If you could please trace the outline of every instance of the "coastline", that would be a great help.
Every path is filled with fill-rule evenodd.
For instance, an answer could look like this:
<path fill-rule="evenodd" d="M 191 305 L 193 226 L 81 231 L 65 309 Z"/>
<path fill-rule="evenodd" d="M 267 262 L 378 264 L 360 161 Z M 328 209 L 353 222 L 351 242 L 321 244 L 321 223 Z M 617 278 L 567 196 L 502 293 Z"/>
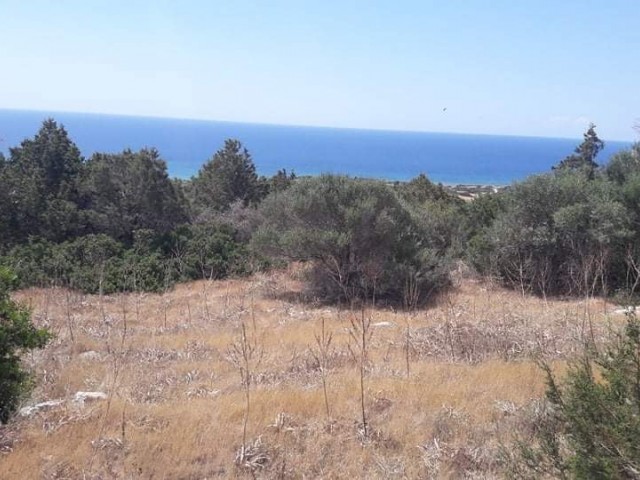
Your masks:
<path fill-rule="evenodd" d="M 443 185 L 444 188 L 464 200 L 469 201 L 481 195 L 498 193 L 510 187 L 507 185 L 475 184 L 458 184 L 456 185 Z"/>

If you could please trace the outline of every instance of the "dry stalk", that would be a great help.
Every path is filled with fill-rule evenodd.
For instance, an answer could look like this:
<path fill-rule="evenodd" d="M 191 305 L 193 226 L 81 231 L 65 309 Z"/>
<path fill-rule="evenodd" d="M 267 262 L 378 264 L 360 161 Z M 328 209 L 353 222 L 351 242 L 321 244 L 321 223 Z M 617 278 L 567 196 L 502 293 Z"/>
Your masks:
<path fill-rule="evenodd" d="M 75 345 L 74 325 L 73 316 L 71 310 L 71 294 L 70 289 L 67 289 L 65 297 L 66 299 L 66 313 L 67 325 L 69 333 L 70 338 L 73 345 Z"/>
<path fill-rule="evenodd" d="M 263 350 L 261 342 L 257 336 L 254 323 L 253 333 L 249 333 L 244 322 L 242 322 L 240 332 L 238 336 L 233 343 L 229 345 L 227 352 L 227 359 L 238 371 L 245 396 L 245 406 L 243 420 L 242 447 L 239 456 L 239 462 L 243 463 L 245 459 L 245 454 L 247 451 L 247 429 L 251 406 L 251 388 L 252 378 L 262 359 L 263 355 Z"/>
<path fill-rule="evenodd" d="M 208 293 L 208 284 L 209 280 L 207 280 L 205 276 L 204 279 L 202 286 L 203 311 L 204 311 L 206 321 L 209 323 L 211 322 L 211 316 L 209 308 Z"/>
<path fill-rule="evenodd" d="M 321 317 L 321 328 L 320 333 L 316 333 L 314 334 L 316 346 L 310 349 L 311 354 L 319 366 L 322 382 L 326 413 L 328 422 L 331 423 L 331 417 L 330 408 L 327 390 L 327 381 L 328 363 L 331 351 L 332 334 L 331 332 L 327 332 L 324 317 Z"/>
<path fill-rule="evenodd" d="M 371 318 L 365 316 L 364 306 L 358 319 L 354 313 L 350 319 L 350 326 L 348 330 L 350 341 L 348 347 L 359 369 L 360 389 L 361 418 L 364 438 L 368 438 L 369 432 L 365 404 L 365 380 L 368 357 L 368 348 L 373 332 L 371 325 Z"/>
<path fill-rule="evenodd" d="M 411 335 L 410 316 L 405 316 L 406 323 L 404 339 L 404 344 L 403 348 L 405 356 L 406 373 L 406 377 L 409 378 L 410 376 L 410 368 L 411 352 L 413 348 L 411 340 Z"/>

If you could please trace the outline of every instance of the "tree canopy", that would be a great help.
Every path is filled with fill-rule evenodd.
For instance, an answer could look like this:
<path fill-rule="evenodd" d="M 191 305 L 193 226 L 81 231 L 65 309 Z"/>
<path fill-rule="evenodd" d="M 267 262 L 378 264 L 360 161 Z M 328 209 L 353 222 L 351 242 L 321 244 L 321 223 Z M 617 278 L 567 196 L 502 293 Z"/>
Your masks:
<path fill-rule="evenodd" d="M 78 184 L 84 161 L 76 145 L 72 142 L 63 126 L 59 126 L 53 119 L 46 119 L 33 139 L 25 139 L 19 147 L 11 148 L 9 157 L 0 171 L 0 181 L 5 190 L 5 200 L 10 206 L 4 214 L 8 227 L 5 231 L 3 240 L 17 242 L 22 241 L 32 234 L 54 240 L 61 240 L 70 235 L 78 233 L 79 224 L 78 211 Z"/>
<path fill-rule="evenodd" d="M 106 234 L 130 244 L 133 239 L 133 231 L 141 229 L 149 229 L 161 233 L 167 233 L 178 225 L 187 221 L 187 213 L 178 191 L 168 176 L 166 164 L 155 149 L 143 149 L 138 152 L 127 150 L 119 154 L 96 154 L 87 162 L 83 185 L 86 207 L 90 212 L 90 221 L 94 232 Z"/>
<path fill-rule="evenodd" d="M 258 202 L 264 195 L 265 187 L 258 178 L 252 158 L 248 151 L 238 140 L 227 139 L 223 148 L 215 153 L 210 161 L 204 164 L 193 181 L 195 190 L 195 203 L 201 209 L 211 209 L 215 211 L 223 211 L 227 209 L 236 201 L 241 201 L 245 206 Z"/>
<path fill-rule="evenodd" d="M 583 142 L 573 151 L 575 152 L 562 160 L 554 169 L 559 171 L 574 170 L 578 169 L 583 170 L 592 178 L 594 172 L 598 167 L 596 160 L 597 156 L 604 147 L 604 142 L 598 136 L 595 130 L 596 127 L 592 122 L 583 136 Z"/>
<path fill-rule="evenodd" d="M 407 282 L 418 283 L 421 300 L 425 300 L 446 283 L 446 258 L 438 252 L 416 220 L 390 187 L 381 182 L 358 180 L 340 176 L 324 175 L 319 177 L 300 180 L 280 195 L 269 195 L 260 208 L 266 220 L 255 236 L 254 244 L 263 251 L 290 259 L 311 261 L 315 267 L 310 278 L 311 290 L 323 297 L 350 301 L 356 299 L 384 299 L 401 303 Z"/>

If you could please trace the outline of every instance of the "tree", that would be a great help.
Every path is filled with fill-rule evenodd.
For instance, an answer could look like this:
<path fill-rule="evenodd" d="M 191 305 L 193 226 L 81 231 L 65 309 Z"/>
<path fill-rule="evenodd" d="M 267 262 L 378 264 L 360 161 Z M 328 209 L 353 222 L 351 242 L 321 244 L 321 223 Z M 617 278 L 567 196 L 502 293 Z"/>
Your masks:
<path fill-rule="evenodd" d="M 159 233 L 165 233 L 188 220 L 179 191 L 169 178 L 166 164 L 155 149 L 143 149 L 138 152 L 127 150 L 119 154 L 96 154 L 88 161 L 83 186 L 86 207 L 89 211 L 89 220 L 94 232 L 107 234 L 130 245 L 136 229 L 149 229 Z"/>
<path fill-rule="evenodd" d="M 462 200 L 446 191 L 442 184 L 435 184 L 429 180 L 425 174 L 423 172 L 408 182 L 400 184 L 398 188 L 400 195 L 408 201 L 414 204 L 422 204 L 430 200 L 441 201 L 454 204 L 463 204 Z"/>
<path fill-rule="evenodd" d="M 10 195 L 9 184 L 6 177 L 6 167 L 5 169 L 6 162 L 5 158 L 0 152 L 0 233 L 0 255 L 2 255 L 5 246 L 8 241 L 9 233 L 11 226 L 11 221 L 13 216 L 12 207 L 10 199 Z"/>
<path fill-rule="evenodd" d="M 26 350 L 43 347 L 51 337 L 47 329 L 38 329 L 31 323 L 29 310 L 11 300 L 9 294 L 16 284 L 16 276 L 4 267 L 0 267 L 0 422 L 6 423 L 11 415 L 16 409 L 29 387 L 29 375 L 20 365 L 20 353 Z"/>
<path fill-rule="evenodd" d="M 640 175 L 640 143 L 635 143 L 629 150 L 625 150 L 617 153 L 611 158 L 606 167 L 605 172 L 609 179 L 621 185 L 625 183 L 629 178 L 635 175 Z"/>
<path fill-rule="evenodd" d="M 596 126 L 592 123 L 584 134 L 583 142 L 575 149 L 573 154 L 569 155 L 556 166 L 552 169 L 561 171 L 566 170 L 585 170 L 590 178 L 593 178 L 593 173 L 599 167 L 595 160 L 600 151 L 604 148 L 604 143 L 597 135 L 595 131 Z"/>
<path fill-rule="evenodd" d="M 41 236 L 53 240 L 62 240 L 77 232 L 79 226 L 78 209 L 78 179 L 83 167 L 83 159 L 78 148 L 70 139 L 64 127 L 59 125 L 52 119 L 46 119 L 33 139 L 25 139 L 19 147 L 11 148 L 9 158 L 5 163 L 2 174 L 1 185 L 8 193 L 8 201 L 11 206 L 10 232 L 13 238 L 4 237 L 3 241 L 20 241 L 31 235 Z"/>
<path fill-rule="evenodd" d="M 227 139 L 223 148 L 215 153 L 211 160 L 202 167 L 193 181 L 195 190 L 195 204 L 202 210 L 225 211 L 234 201 L 241 200 L 245 206 L 256 203 L 261 199 L 264 189 L 257 176 L 255 166 L 247 149 L 237 140 Z"/>
<path fill-rule="evenodd" d="M 268 180 L 268 188 L 269 192 L 281 192 L 287 189 L 292 185 L 296 178 L 295 172 L 292 171 L 288 174 L 286 169 L 281 169 L 274 175 Z"/>
<path fill-rule="evenodd" d="M 398 303 L 402 301 L 403 290 L 407 281 L 417 281 L 423 301 L 447 284 L 446 255 L 437 249 L 433 240 L 391 188 L 382 182 L 358 180 L 340 176 L 324 175 L 319 177 L 298 180 L 288 189 L 278 195 L 272 194 L 263 201 L 260 208 L 265 220 L 253 239 L 254 247 L 266 253 L 292 260 L 310 261 L 313 266 L 308 280 L 314 293 L 328 300 L 371 300 L 382 299 Z"/>

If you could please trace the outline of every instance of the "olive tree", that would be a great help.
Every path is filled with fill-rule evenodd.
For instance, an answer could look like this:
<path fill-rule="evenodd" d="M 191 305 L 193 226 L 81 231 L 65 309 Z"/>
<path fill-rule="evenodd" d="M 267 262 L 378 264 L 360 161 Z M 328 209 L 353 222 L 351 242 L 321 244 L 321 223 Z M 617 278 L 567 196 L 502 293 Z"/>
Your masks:
<path fill-rule="evenodd" d="M 253 246 L 267 253 L 287 259 L 311 262 L 312 267 L 308 280 L 314 293 L 325 299 L 352 301 L 356 299 L 400 301 L 407 282 L 415 282 L 419 287 L 421 300 L 426 300 L 448 282 L 445 252 L 438 251 L 420 224 L 391 188 L 382 182 L 359 180 L 341 176 L 324 175 L 316 178 L 301 179 L 284 192 L 267 197 L 260 207 L 265 221 L 253 238 Z"/>

